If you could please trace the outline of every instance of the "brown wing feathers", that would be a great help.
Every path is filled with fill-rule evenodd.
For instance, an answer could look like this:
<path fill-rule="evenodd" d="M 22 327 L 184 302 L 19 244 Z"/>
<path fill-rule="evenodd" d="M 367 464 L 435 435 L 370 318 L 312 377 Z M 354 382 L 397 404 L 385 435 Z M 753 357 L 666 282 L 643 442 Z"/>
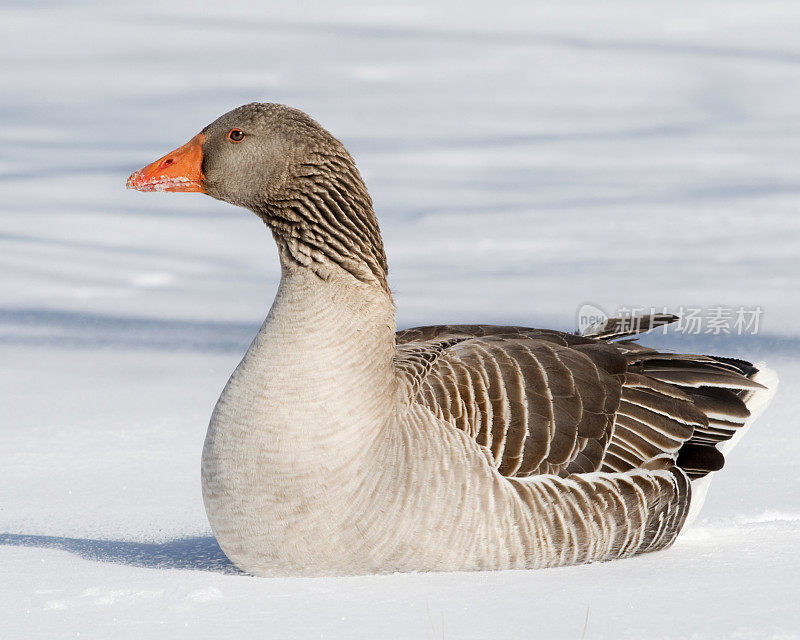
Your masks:
<path fill-rule="evenodd" d="M 640 348 L 635 352 L 629 353 L 630 369 L 684 393 L 702 418 L 678 453 L 677 462 L 693 479 L 722 468 L 724 457 L 713 445 L 729 439 L 743 426 L 750 413 L 743 400 L 743 396 L 751 390 L 764 388 L 750 378 L 758 371 L 750 363 L 733 359 L 707 356 L 660 353 Z"/>
<path fill-rule="evenodd" d="M 607 471 L 623 471 L 641 466 L 649 460 L 665 453 L 675 456 L 681 447 L 692 435 L 695 429 L 706 424 L 705 416 L 696 408 L 688 395 L 679 389 L 644 375 L 629 372 L 623 376 L 621 396 L 614 433 L 604 458 L 603 469 Z"/>
<path fill-rule="evenodd" d="M 614 373 L 624 369 L 624 360 L 601 351 L 614 349 L 604 345 L 579 344 L 584 350 L 567 346 L 568 341 L 591 342 L 585 339 L 549 332 L 515 329 L 507 334 L 465 339 L 443 348 L 420 383 L 417 400 L 476 439 L 477 443 L 490 449 L 500 472 L 508 476 L 526 476 L 538 473 L 566 474 L 598 470 L 612 429 L 614 416 L 619 400 L 620 385 Z M 424 328 L 417 333 L 429 337 L 429 342 L 444 340 L 446 333 Z M 408 342 L 397 349 L 408 349 Z"/>
<path fill-rule="evenodd" d="M 397 332 L 398 367 L 405 375 L 417 400 L 489 449 L 501 474 L 520 477 L 544 473 L 565 475 L 595 471 L 623 471 L 640 467 L 661 468 L 677 463 L 692 477 L 699 477 L 722 466 L 723 458 L 713 445 L 731 437 L 750 415 L 741 396 L 760 386 L 749 378 L 757 371 L 750 363 L 732 359 L 656 352 L 630 340 L 609 344 L 609 340 L 632 334 L 612 319 L 607 330 L 597 338 L 529 328 L 476 325 L 456 325 L 423 327 Z M 673 320 L 672 315 L 644 323 L 648 328 Z"/>

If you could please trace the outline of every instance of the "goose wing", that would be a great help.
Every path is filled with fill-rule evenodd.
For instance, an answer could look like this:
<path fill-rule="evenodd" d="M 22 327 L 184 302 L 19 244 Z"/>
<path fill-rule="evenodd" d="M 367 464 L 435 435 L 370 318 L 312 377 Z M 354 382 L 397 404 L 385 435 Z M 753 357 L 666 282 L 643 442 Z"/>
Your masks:
<path fill-rule="evenodd" d="M 547 330 L 480 325 L 446 325 L 409 329 L 397 333 L 397 368 L 408 382 L 412 399 L 471 436 L 490 452 L 497 470 L 506 477 L 524 477 L 540 474 L 566 475 L 596 471 L 625 471 L 637 468 L 668 468 L 678 462 L 693 477 L 721 468 L 722 456 L 713 445 L 732 436 L 749 415 L 741 395 L 760 386 L 749 378 L 757 371 L 749 363 L 702 356 L 661 353 L 641 346 L 630 340 L 614 344 L 609 340 L 637 333 L 616 328 L 588 337 Z M 655 323 L 642 323 L 642 331 Z"/>

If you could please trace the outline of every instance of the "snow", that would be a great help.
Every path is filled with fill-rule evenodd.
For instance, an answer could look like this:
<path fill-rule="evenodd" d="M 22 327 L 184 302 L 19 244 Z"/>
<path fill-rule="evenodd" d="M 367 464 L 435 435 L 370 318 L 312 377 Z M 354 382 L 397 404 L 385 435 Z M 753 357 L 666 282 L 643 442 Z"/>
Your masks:
<path fill-rule="evenodd" d="M 136 2 L 26 0 L 0 6 L 0 386 L 0 638 L 685 638 L 799 638 L 800 513 L 795 400 L 800 390 L 798 173 L 800 150 L 800 5 L 793 2 L 422 2 Z M 758 335 L 652 336 L 649 344 L 765 360 L 782 378 L 776 401 L 743 440 L 713 483 L 701 516 L 670 550 L 621 562 L 543 571 L 277 580 L 241 576 L 226 560 L 210 535 L 199 492 L 199 455 L 211 407 L 271 302 L 279 275 L 272 240 L 253 215 L 195 194 L 142 194 L 124 190 L 127 175 L 188 140 L 223 111 L 252 100 L 282 101 L 309 112 L 350 147 L 371 189 L 385 237 L 400 325 L 461 321 L 516 323 L 573 330 L 579 306 L 760 306 L 765 310 Z"/>

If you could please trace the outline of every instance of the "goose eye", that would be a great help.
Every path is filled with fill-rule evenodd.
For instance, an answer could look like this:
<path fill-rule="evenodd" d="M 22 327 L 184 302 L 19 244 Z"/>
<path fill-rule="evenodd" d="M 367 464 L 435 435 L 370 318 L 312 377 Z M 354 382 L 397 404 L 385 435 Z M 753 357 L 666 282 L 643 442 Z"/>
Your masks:
<path fill-rule="evenodd" d="M 228 139 L 234 142 L 238 142 L 242 141 L 245 136 L 245 134 L 242 130 L 234 128 L 227 135 Z"/>

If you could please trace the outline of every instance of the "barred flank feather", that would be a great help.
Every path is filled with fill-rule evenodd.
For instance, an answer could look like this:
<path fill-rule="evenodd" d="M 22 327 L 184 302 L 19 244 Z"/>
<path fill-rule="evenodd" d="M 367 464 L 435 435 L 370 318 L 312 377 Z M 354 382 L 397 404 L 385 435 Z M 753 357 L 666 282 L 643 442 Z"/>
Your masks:
<path fill-rule="evenodd" d="M 590 496 L 569 485 L 542 484 L 536 478 L 552 477 L 573 478 L 599 471 L 610 474 L 673 468 L 676 477 L 700 478 L 721 468 L 725 459 L 715 445 L 731 438 L 750 416 L 742 396 L 763 386 L 752 380 L 758 370 L 747 362 L 709 356 L 661 353 L 629 341 L 610 342 L 676 320 L 675 316 L 662 315 L 643 319 L 634 328 L 618 319 L 611 319 L 592 337 L 526 328 L 476 325 L 428 326 L 397 332 L 398 366 L 405 372 L 416 401 L 471 437 L 488 452 L 500 474 L 517 480 L 514 486 L 530 500 L 543 501 L 541 486 L 556 487 L 590 503 L 605 486 L 618 498 L 622 487 L 610 475 L 607 485 L 594 485 Z M 625 531 L 642 526 L 650 532 L 647 517 L 658 517 L 661 524 L 650 541 L 624 548 L 639 549 L 676 535 L 690 499 L 688 483 L 680 483 L 658 499 L 673 519 L 630 511 Z M 572 535 L 590 536 L 591 523 L 572 523 Z M 549 523 L 558 531 L 560 520 Z"/>

